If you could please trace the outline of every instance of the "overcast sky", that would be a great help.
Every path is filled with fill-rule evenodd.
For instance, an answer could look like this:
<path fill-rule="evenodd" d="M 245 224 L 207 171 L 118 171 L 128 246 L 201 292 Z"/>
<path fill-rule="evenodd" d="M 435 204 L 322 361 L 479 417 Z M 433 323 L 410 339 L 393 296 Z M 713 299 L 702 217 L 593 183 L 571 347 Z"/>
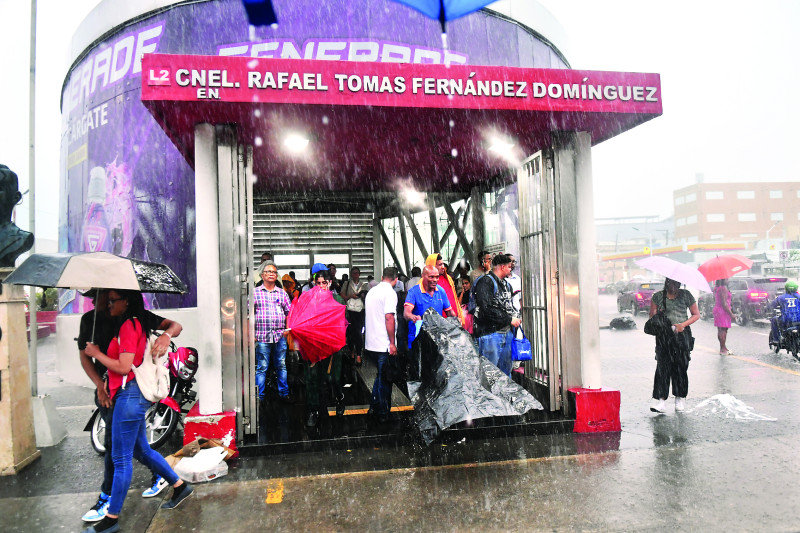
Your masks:
<path fill-rule="evenodd" d="M 593 151 L 595 217 L 671 215 L 672 190 L 694 183 L 696 174 L 702 173 L 708 182 L 741 181 L 800 181 L 800 157 L 798 127 L 800 123 L 800 65 L 797 29 L 800 25 L 800 0 L 763 0 L 759 2 L 717 1 L 676 1 L 658 4 L 629 0 L 540 0 L 562 24 L 572 44 L 566 52 L 573 68 L 580 69 L 661 73 L 664 115 L 597 146 Z M 66 54 L 73 30 L 98 0 L 39 0 L 37 83 L 37 235 L 45 239 L 56 239 L 58 218 L 58 168 L 60 137 L 59 96 L 66 68 Z M 27 136 L 29 3 L 22 0 L 0 0 L 0 18 L 5 24 L 0 36 L 0 72 L 4 73 L 0 106 L 0 161 L 20 174 L 22 191 L 28 188 Z M 17 210 L 17 221 L 27 229 L 27 198 Z"/>

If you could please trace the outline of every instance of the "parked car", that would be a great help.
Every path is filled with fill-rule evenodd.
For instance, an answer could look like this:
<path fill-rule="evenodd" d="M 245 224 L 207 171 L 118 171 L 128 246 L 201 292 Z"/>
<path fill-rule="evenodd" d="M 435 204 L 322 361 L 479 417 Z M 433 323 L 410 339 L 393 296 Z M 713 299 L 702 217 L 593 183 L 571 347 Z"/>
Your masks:
<path fill-rule="evenodd" d="M 787 277 L 750 277 L 739 276 L 728 279 L 728 287 L 732 295 L 731 304 L 735 323 L 741 326 L 748 324 L 751 320 L 769 319 L 771 315 L 770 303 L 774 300 L 777 295 L 783 292 Z M 704 293 L 698 298 L 698 305 L 702 320 L 713 320 L 714 294 Z"/>
<path fill-rule="evenodd" d="M 620 313 L 626 311 L 635 316 L 639 312 L 649 312 L 650 304 L 653 293 L 663 289 L 665 284 L 661 281 L 636 280 L 627 283 L 620 291 L 617 297 L 617 306 Z"/>
<path fill-rule="evenodd" d="M 604 294 L 615 294 L 619 293 L 621 289 L 625 286 L 627 282 L 623 281 L 618 281 L 610 283 L 604 285 L 600 285 L 599 289 L 599 293 Z"/>

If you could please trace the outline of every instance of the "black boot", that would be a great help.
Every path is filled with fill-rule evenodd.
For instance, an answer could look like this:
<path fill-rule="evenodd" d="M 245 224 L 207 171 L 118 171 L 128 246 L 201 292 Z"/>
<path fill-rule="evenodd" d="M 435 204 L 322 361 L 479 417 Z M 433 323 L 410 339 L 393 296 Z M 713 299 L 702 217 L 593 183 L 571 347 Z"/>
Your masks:
<path fill-rule="evenodd" d="M 317 425 L 319 417 L 319 413 L 316 411 L 310 411 L 307 416 L 306 423 L 305 423 L 307 427 L 314 427 Z"/>
<path fill-rule="evenodd" d="M 342 395 L 336 400 L 336 416 L 339 417 L 343 417 L 345 412 L 345 407 L 344 394 L 340 394 Z"/>

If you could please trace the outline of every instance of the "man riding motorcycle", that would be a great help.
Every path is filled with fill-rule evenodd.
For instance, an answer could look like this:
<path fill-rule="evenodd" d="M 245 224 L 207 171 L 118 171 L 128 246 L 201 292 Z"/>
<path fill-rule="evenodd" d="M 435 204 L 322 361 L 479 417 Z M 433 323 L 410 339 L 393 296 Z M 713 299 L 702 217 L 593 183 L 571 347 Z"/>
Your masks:
<path fill-rule="evenodd" d="M 782 332 L 788 327 L 800 323 L 800 294 L 798 294 L 798 283 L 790 280 L 785 283 L 785 293 L 778 296 L 773 302 L 772 307 L 778 312 L 771 319 L 771 330 L 769 340 L 770 346 L 781 347 Z"/>

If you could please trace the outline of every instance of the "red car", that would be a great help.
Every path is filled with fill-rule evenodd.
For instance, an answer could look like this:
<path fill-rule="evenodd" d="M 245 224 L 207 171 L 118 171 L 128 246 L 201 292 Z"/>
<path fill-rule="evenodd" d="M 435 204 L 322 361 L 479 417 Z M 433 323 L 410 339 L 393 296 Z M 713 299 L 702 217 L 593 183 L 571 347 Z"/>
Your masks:
<path fill-rule="evenodd" d="M 630 312 L 634 317 L 639 312 L 648 313 L 652 296 L 654 292 L 661 291 L 664 287 L 664 283 L 660 281 L 635 280 L 627 283 L 620 292 L 617 297 L 617 306 L 619 312 Z"/>

